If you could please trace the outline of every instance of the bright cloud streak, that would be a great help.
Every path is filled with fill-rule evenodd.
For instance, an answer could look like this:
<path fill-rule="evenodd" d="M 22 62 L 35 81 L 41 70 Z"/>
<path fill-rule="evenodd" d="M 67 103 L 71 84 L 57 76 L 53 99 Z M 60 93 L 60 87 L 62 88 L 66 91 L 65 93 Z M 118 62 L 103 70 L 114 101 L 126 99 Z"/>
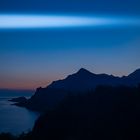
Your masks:
<path fill-rule="evenodd" d="M 0 29 L 9 29 L 28 28 L 53 28 L 72 27 L 80 27 L 87 26 L 85 27 L 92 26 L 112 26 L 123 25 L 136 26 L 140 26 L 140 19 L 138 18 L 129 18 L 109 17 L 91 17 L 73 16 L 60 16 L 42 15 L 0 15 Z"/>

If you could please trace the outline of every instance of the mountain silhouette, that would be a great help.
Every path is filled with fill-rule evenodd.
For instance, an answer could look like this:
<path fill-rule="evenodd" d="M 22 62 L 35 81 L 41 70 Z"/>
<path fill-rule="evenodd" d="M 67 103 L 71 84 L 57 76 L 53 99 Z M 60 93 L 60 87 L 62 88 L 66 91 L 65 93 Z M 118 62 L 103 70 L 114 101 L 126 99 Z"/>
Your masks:
<path fill-rule="evenodd" d="M 40 115 L 38 119 L 36 120 L 32 130 L 27 133 L 23 133 L 19 136 L 14 137 L 8 133 L 4 133 L 0 134 L 0 140 L 56 140 L 54 139 L 61 140 L 101 140 L 105 139 L 110 140 L 140 140 L 140 133 L 139 135 L 140 129 L 140 85 L 134 87 L 124 86 L 115 87 L 111 86 L 99 86 L 93 91 L 88 91 L 81 95 L 81 94 L 76 95 L 68 96 L 54 108 L 51 110 L 44 110 Z M 34 109 L 39 106 L 45 107 L 47 106 L 47 102 L 51 102 L 51 100 L 47 99 L 47 94 L 52 96 L 55 99 L 59 98 L 62 92 L 66 93 L 62 90 L 47 88 L 38 88 L 35 95 L 28 102 L 34 103 Z M 56 100 L 52 100 L 55 102 L 56 104 Z"/>
<path fill-rule="evenodd" d="M 140 69 L 138 69 L 132 73 L 127 77 L 130 77 L 139 78 L 140 80 Z"/>
<path fill-rule="evenodd" d="M 140 140 L 139 130 L 140 132 L 140 86 L 134 87 L 129 87 L 123 86 L 119 87 L 105 86 L 98 86 L 94 91 L 86 92 L 82 95 L 75 96 L 71 96 L 62 101 L 57 107 L 57 108 L 42 115 L 36 122 L 33 129 L 33 140 L 37 138 L 43 140 L 52 140 L 56 139 L 61 140 L 67 140 L 71 139 L 76 140 L 101 140 L 105 139 L 110 140 Z"/>
<path fill-rule="evenodd" d="M 96 88 L 97 86 L 102 85 L 118 86 L 123 85 L 129 86 L 133 86 L 137 85 L 140 81 L 140 69 L 137 70 L 130 74 L 131 75 L 121 77 L 117 77 L 112 75 L 104 74 L 96 74 L 92 73 L 89 71 L 83 68 L 81 68 L 77 73 L 70 75 L 65 79 L 61 80 L 55 81 L 47 87 L 50 88 L 52 88 L 63 89 L 71 91 L 83 91 L 92 90 Z"/>
<path fill-rule="evenodd" d="M 30 109 L 42 111 L 51 109 L 54 107 L 67 96 L 73 94 L 77 95 L 79 92 L 80 94 L 82 93 L 94 90 L 98 86 L 123 86 L 121 85 L 128 86 L 137 86 L 140 82 L 140 69 L 137 70 L 130 74 L 131 75 L 121 77 L 117 77 L 112 75 L 104 74 L 95 74 L 83 68 L 82 67 L 79 71 L 65 78 L 65 79 L 52 82 L 50 85 L 45 88 L 38 88 L 33 96 L 27 101 L 23 103 L 19 102 L 15 104 L 17 105 L 24 106 Z"/>
<path fill-rule="evenodd" d="M 129 84 L 134 85 L 135 85 L 140 82 L 140 69 L 138 69 L 126 77 L 127 80 Z"/>

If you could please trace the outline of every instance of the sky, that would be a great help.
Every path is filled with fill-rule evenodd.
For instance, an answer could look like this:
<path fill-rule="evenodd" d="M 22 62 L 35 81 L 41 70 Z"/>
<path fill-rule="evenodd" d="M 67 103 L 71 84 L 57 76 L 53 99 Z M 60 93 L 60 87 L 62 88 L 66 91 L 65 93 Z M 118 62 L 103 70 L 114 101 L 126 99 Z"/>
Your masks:
<path fill-rule="evenodd" d="M 138 0 L 70 0 L 26 0 L 22 1 L 16 0 L 5 0 L 0 2 L 0 88 L 19 89 L 35 89 L 40 86 L 45 87 L 53 81 L 67 77 L 67 75 L 77 72 L 82 66 L 94 73 L 103 73 L 112 74 L 118 76 L 127 75 L 140 67 L 140 1 Z"/>

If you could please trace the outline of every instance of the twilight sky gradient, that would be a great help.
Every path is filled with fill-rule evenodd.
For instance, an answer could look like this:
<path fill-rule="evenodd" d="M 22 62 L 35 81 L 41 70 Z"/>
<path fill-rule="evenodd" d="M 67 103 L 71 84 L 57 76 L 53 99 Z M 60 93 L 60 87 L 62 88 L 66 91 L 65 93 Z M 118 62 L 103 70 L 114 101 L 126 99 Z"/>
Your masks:
<path fill-rule="evenodd" d="M 135 69 L 140 68 L 140 0 L 93 0 L 26 0 L 22 1 L 16 0 L 5 0 L 0 2 L 0 88 L 25 89 L 34 89 L 40 86 L 46 86 L 54 80 L 61 79 L 75 72 L 82 67 L 86 68 L 91 71 L 97 73 L 105 73 L 117 75 L 119 76 L 126 75 L 134 71 Z"/>

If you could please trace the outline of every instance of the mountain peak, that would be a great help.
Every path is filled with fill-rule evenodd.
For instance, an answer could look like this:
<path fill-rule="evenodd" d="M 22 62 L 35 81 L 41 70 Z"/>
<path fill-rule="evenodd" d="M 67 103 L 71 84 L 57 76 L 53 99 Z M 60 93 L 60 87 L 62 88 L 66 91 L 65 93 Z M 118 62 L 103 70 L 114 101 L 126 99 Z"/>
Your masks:
<path fill-rule="evenodd" d="M 83 68 L 79 69 L 80 70 L 76 73 L 91 73 L 91 72 L 84 68 Z"/>

